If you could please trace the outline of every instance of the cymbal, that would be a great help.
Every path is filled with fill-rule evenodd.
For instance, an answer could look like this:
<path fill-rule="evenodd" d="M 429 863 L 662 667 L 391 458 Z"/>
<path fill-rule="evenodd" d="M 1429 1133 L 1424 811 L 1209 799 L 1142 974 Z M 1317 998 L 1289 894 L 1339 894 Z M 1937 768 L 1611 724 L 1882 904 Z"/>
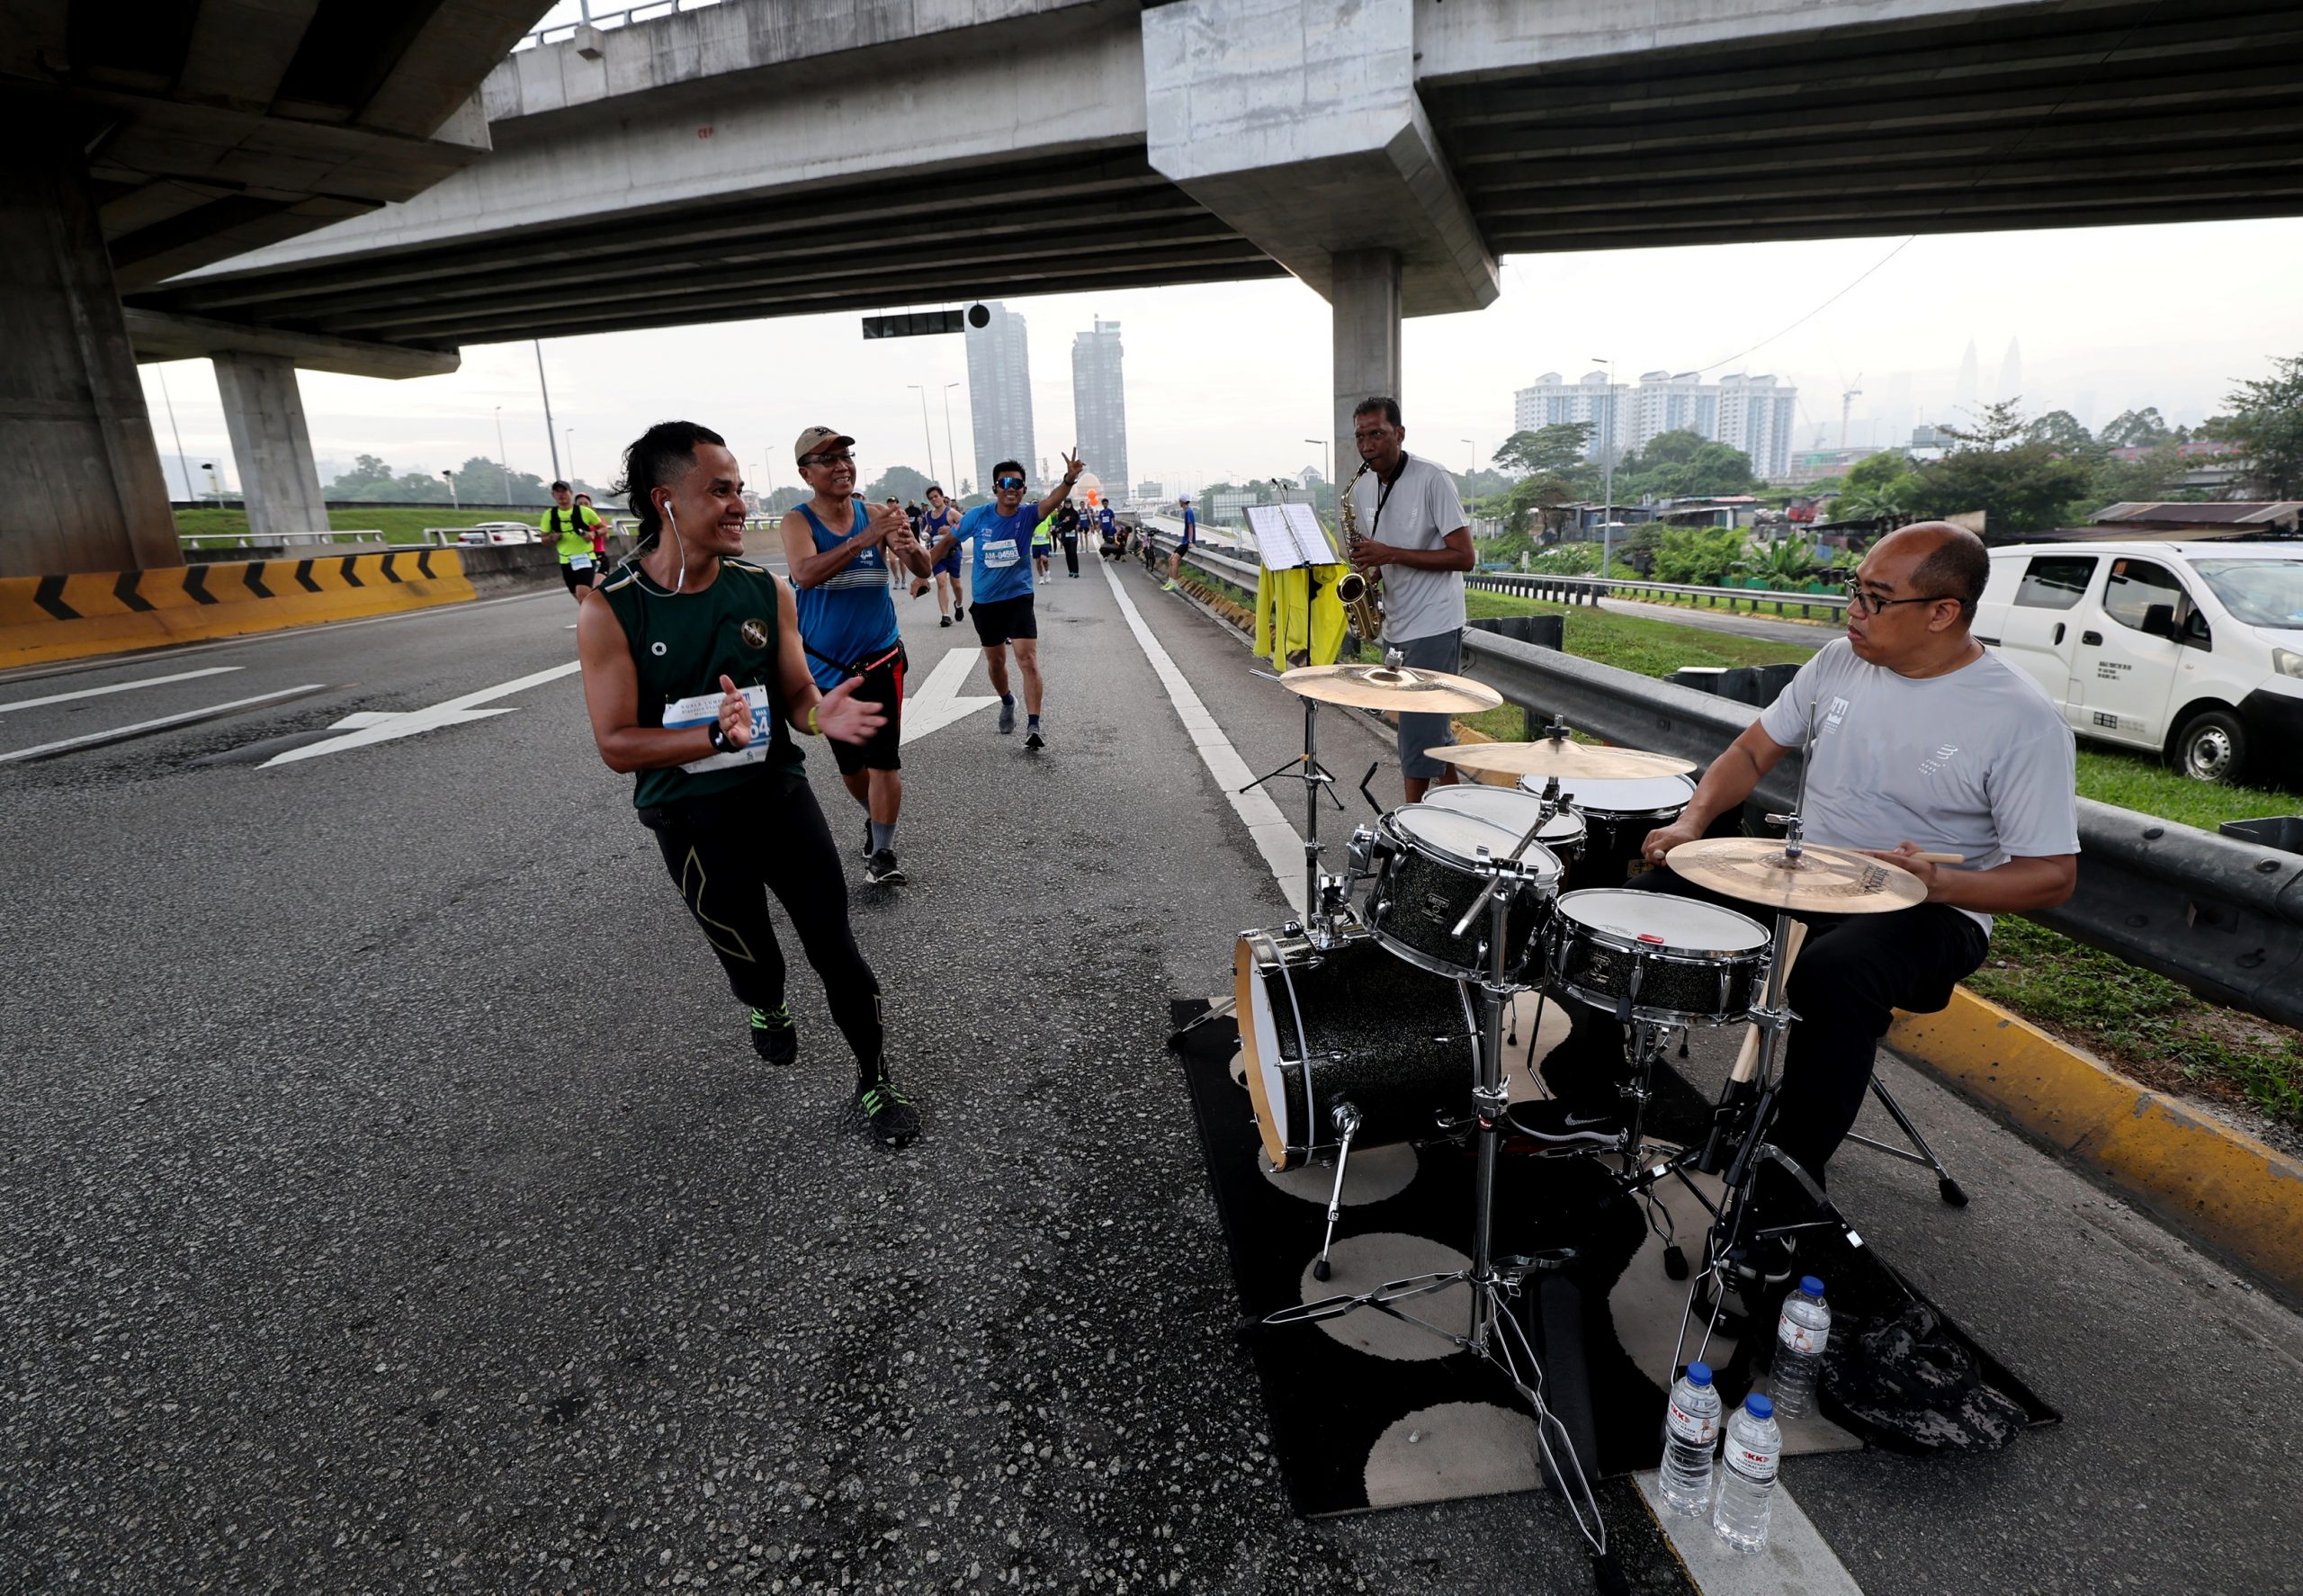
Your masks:
<path fill-rule="evenodd" d="M 1440 746 L 1429 750 L 1431 757 L 1465 769 L 1503 772 L 1515 775 L 1590 780 L 1628 780 L 1684 774 L 1696 767 L 1691 760 L 1634 750 L 1545 738 L 1525 742 L 1495 742 Z"/>
<path fill-rule="evenodd" d="M 1781 910 L 1848 914 L 1892 911 L 1923 902 L 1926 886 L 1914 875 L 1901 867 L 1851 850 L 1806 844 L 1796 861 L 1788 856 L 1780 841 L 1764 838 L 1723 838 L 1693 840 L 1671 849 L 1666 858 L 1671 869 L 1688 881 L 1743 901 Z"/>
<path fill-rule="evenodd" d="M 1282 674 L 1281 684 L 1300 696 L 1346 706 L 1411 713 L 1466 713 L 1497 707 L 1502 703 L 1501 695 L 1485 685 L 1462 676 L 1409 668 L 1358 663 L 1294 668 Z"/>

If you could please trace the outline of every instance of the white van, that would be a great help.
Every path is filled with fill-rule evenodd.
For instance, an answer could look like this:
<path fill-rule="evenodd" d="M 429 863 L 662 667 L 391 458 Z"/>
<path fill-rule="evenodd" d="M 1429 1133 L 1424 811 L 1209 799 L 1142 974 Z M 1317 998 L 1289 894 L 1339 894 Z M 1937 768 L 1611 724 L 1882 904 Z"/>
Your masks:
<path fill-rule="evenodd" d="M 2191 777 L 2224 783 L 2272 773 L 2303 755 L 2303 542 L 2105 542 L 2012 545 L 1990 550 L 1991 575 L 1974 623 L 1974 634 L 2038 680 L 2080 735 L 2161 755 Z"/>

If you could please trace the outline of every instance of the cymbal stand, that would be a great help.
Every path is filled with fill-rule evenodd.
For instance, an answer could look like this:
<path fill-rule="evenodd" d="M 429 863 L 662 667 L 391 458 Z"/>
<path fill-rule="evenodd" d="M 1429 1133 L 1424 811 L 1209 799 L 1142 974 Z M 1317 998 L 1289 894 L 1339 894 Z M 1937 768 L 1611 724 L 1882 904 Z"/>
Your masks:
<path fill-rule="evenodd" d="M 1322 794 L 1341 811 L 1345 804 L 1331 790 L 1337 779 L 1317 758 L 1317 700 L 1304 697 L 1303 753 L 1237 790 L 1243 794 L 1277 778 L 1296 779 L 1305 786 L 1306 824 L 1304 836 L 1305 881 L 1303 911 L 1304 933 L 1316 946 L 1328 947 L 1340 935 L 1341 923 L 1349 912 L 1349 881 L 1344 876 L 1322 872 L 1320 867 L 1319 815 Z M 1276 681 L 1281 678 L 1264 672 L 1256 672 Z"/>
<path fill-rule="evenodd" d="M 1607 1548 L 1605 1524 L 1573 1442 L 1542 1396 L 1543 1372 L 1524 1330 L 1504 1306 L 1529 1273 L 1564 1267 L 1572 1252 L 1495 1258 L 1492 1249 L 1495 1178 L 1509 1101 L 1509 1082 L 1502 1065 L 1503 1012 L 1512 995 L 1527 988 L 1508 979 L 1504 966 L 1510 896 L 1504 883 L 1533 879 L 1519 857 L 1534 840 L 1541 824 L 1530 829 L 1509 856 L 1497 857 L 1478 850 L 1489 886 L 1465 913 L 1453 934 L 1461 937 L 1483 907 L 1487 912 L 1486 974 L 1479 982 L 1483 1013 L 1472 1099 L 1477 1135 L 1472 1255 L 1468 1268 L 1388 1281 L 1364 1294 L 1330 1296 L 1270 1314 L 1261 1323 L 1269 1326 L 1313 1323 L 1370 1308 L 1431 1333 L 1487 1361 L 1501 1373 L 1528 1406 L 1537 1422 L 1538 1452 L 1579 1530 L 1592 1547 L 1603 1583 L 1620 1576 Z M 1459 1334 L 1397 1305 L 1458 1286 L 1469 1287 L 1471 1305 L 1466 1333 Z"/>

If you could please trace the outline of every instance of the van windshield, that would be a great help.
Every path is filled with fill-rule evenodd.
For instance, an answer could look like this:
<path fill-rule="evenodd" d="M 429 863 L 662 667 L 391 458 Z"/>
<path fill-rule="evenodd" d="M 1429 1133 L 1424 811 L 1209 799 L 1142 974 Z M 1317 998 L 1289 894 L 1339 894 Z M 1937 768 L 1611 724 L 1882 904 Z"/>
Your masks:
<path fill-rule="evenodd" d="M 2197 560 L 2191 562 L 2222 604 L 2242 623 L 2258 627 L 2303 629 L 2303 559 L 2224 560 Z"/>

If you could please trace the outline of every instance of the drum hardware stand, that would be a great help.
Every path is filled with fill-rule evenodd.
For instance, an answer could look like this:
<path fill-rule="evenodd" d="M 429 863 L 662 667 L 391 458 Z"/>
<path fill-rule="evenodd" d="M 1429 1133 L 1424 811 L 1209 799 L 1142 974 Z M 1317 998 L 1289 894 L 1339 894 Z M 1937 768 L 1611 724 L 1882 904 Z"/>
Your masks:
<path fill-rule="evenodd" d="M 1327 1214 L 1322 1251 L 1313 1269 L 1313 1278 L 1322 1283 L 1331 1277 L 1330 1253 L 1332 1246 L 1333 1233 L 1340 1216 L 1341 1193 L 1353 1140 L 1361 1126 L 1362 1119 L 1355 1106 L 1347 1100 L 1338 1104 L 1332 1113 L 1332 1122 L 1340 1137 L 1336 1171 Z"/>
<path fill-rule="evenodd" d="M 1332 1296 L 1276 1311 L 1261 1322 L 1269 1326 L 1318 1323 L 1368 1308 L 1421 1329 L 1477 1356 L 1499 1370 L 1528 1404 L 1537 1422 L 1538 1452 L 1577 1528 L 1593 1549 L 1596 1576 L 1603 1589 L 1624 1589 L 1620 1568 L 1607 1547 L 1606 1528 L 1581 1461 L 1565 1430 L 1541 1395 L 1543 1374 L 1523 1327 L 1503 1307 L 1504 1296 L 1516 1296 L 1527 1274 L 1564 1266 L 1573 1253 L 1495 1258 L 1491 1251 L 1495 1177 L 1510 1093 L 1502 1059 L 1503 1012 L 1510 994 L 1526 989 L 1507 980 L 1504 964 L 1510 904 L 1502 884 L 1528 878 L 1519 856 L 1536 839 L 1540 821 L 1506 858 L 1478 851 L 1489 886 L 1466 911 L 1451 934 L 1461 938 L 1483 908 L 1486 909 L 1488 974 L 1481 982 L 1483 1023 L 1472 1100 L 1477 1133 L 1472 1254 L 1469 1268 L 1387 1281 L 1364 1295 Z M 1468 1334 L 1458 1334 L 1396 1305 L 1461 1285 L 1470 1288 Z"/>
<path fill-rule="evenodd" d="M 1322 872 L 1320 867 L 1319 813 L 1323 795 L 1341 811 L 1343 802 L 1331 790 L 1337 779 L 1318 759 L 1316 725 L 1318 701 L 1306 696 L 1304 701 L 1303 754 L 1237 790 L 1243 794 L 1281 777 L 1301 781 L 1305 786 L 1306 828 L 1304 844 L 1306 874 L 1303 916 L 1304 933 L 1316 946 L 1329 947 L 1337 938 L 1349 910 L 1349 883 L 1345 877 Z M 1279 677 L 1259 670 L 1254 674 L 1277 681 Z"/>

